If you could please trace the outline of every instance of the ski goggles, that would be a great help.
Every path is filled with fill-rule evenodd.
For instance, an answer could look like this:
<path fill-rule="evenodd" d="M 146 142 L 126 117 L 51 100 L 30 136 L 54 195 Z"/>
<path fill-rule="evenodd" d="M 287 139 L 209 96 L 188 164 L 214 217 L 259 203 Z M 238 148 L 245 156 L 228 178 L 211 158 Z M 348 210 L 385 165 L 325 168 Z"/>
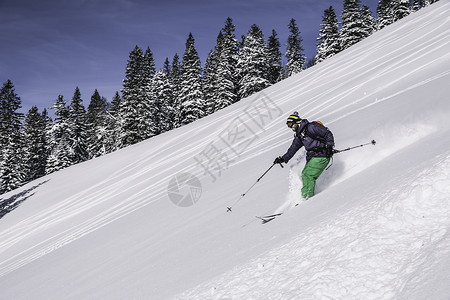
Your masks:
<path fill-rule="evenodd" d="M 299 120 L 294 121 L 289 119 L 288 120 L 286 123 L 287 127 L 292 129 L 293 126 L 296 125 L 300 126 L 301 122 L 301 119 Z"/>
<path fill-rule="evenodd" d="M 293 124 L 300 124 L 301 122 L 301 118 L 297 115 L 294 114 L 289 116 L 286 122 L 287 127 L 291 128 L 295 125 Z"/>

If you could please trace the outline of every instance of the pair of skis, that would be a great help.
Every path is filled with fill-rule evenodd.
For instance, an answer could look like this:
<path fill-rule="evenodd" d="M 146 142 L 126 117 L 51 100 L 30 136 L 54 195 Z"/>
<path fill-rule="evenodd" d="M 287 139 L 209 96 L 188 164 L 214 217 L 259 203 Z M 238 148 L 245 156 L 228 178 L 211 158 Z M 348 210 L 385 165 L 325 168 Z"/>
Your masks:
<path fill-rule="evenodd" d="M 264 224 L 273 220 L 277 217 L 283 214 L 284 213 L 278 213 L 276 214 L 269 215 L 263 216 L 254 216 L 257 218 L 261 220 L 262 220 L 262 224 Z"/>
<path fill-rule="evenodd" d="M 273 220 L 277 217 L 282 215 L 282 214 L 287 211 L 283 211 L 283 212 L 272 214 L 273 215 L 256 216 L 255 217 L 261 220 L 262 220 L 262 224 L 264 224 Z M 301 203 L 297 203 L 293 206 L 296 207 Z"/>

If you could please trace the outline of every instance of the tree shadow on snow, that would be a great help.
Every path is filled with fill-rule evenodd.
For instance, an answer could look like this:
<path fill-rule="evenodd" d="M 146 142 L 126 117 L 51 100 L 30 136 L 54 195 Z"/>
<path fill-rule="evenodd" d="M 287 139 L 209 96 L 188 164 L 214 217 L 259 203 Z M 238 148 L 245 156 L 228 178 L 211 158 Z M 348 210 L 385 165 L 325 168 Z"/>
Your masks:
<path fill-rule="evenodd" d="M 28 189 L 22 191 L 6 199 L 0 198 L 0 219 L 7 214 L 15 209 L 22 203 L 29 198 L 35 194 L 33 191 L 39 187 L 49 181 L 47 180 L 46 180 Z"/>

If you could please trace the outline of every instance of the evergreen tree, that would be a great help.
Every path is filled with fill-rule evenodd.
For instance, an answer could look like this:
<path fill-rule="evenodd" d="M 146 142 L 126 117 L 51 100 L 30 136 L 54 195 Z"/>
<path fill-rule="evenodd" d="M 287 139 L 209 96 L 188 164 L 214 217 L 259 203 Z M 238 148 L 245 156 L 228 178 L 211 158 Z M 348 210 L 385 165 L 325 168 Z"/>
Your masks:
<path fill-rule="evenodd" d="M 209 114 L 228 106 L 237 101 L 238 98 L 236 94 L 237 90 L 236 66 L 237 62 L 238 44 L 234 34 L 235 27 L 234 26 L 231 18 L 227 18 L 225 25 L 220 32 L 217 39 L 217 44 L 213 52 L 211 51 L 205 64 L 204 89 L 206 112 Z"/>
<path fill-rule="evenodd" d="M 218 97 L 222 100 L 223 104 L 219 105 L 223 107 L 227 106 L 229 102 L 233 103 L 239 100 L 237 93 L 238 84 L 237 69 L 239 46 L 235 34 L 235 26 L 231 18 L 228 16 L 222 29 L 223 37 L 220 54 L 218 58 L 219 60 L 219 78 L 218 80 L 223 82 L 223 95 Z"/>
<path fill-rule="evenodd" d="M 341 38 L 341 46 L 343 50 L 348 48 L 365 38 L 365 33 L 363 29 L 362 13 L 360 0 L 344 0 L 344 5 L 343 10 L 341 16 L 342 22 L 342 26 L 340 34 Z"/>
<path fill-rule="evenodd" d="M 24 124 L 24 132 L 23 134 L 25 142 L 24 149 L 25 181 L 31 181 L 45 175 L 45 171 L 48 155 L 48 151 L 46 131 L 47 127 L 47 113 L 45 110 L 41 115 L 38 111 L 38 107 L 34 106 L 27 113 Z"/>
<path fill-rule="evenodd" d="M 14 86 L 10 80 L 6 81 L 0 91 L 0 165 L 0 194 L 7 192 L 20 186 L 24 180 L 23 147 L 23 143 L 21 131 L 23 114 L 18 112 L 21 107 L 21 102 L 20 98 L 15 92 Z"/>
<path fill-rule="evenodd" d="M 159 98 L 160 92 L 160 88 L 159 84 L 161 79 L 153 77 L 150 85 L 146 89 L 146 95 L 148 103 L 149 115 L 148 114 L 147 124 L 149 133 L 149 137 L 151 137 L 160 134 L 163 130 L 161 127 L 161 123 L 164 118 L 163 102 L 163 99 Z M 159 73 L 158 76 L 162 76 Z"/>
<path fill-rule="evenodd" d="M 59 95 L 55 103 L 52 107 L 55 111 L 55 120 L 48 129 L 47 133 L 49 146 L 49 156 L 47 160 L 46 171 L 45 169 L 46 175 L 70 166 L 72 163 L 71 156 L 73 153 L 71 146 L 70 133 L 70 114 L 69 109 L 62 95 Z"/>
<path fill-rule="evenodd" d="M 21 123 L 23 118 L 23 114 L 17 111 L 21 108 L 21 101 L 19 96 L 15 93 L 15 89 L 13 83 L 9 80 L 7 80 L 0 91 L 0 150 L 4 148 L 8 143 L 9 139 L 9 135 L 19 131 L 21 127 Z"/>
<path fill-rule="evenodd" d="M 106 153 L 111 153 L 119 148 L 119 135 L 118 133 L 120 128 L 119 119 L 119 110 L 120 104 L 122 100 L 118 91 L 117 90 L 112 100 L 108 110 L 106 112 L 106 127 L 107 139 L 105 142 L 106 149 L 105 150 Z"/>
<path fill-rule="evenodd" d="M 195 45 L 195 41 L 193 35 L 190 33 L 186 42 L 186 49 L 183 57 L 181 77 L 179 100 L 180 102 L 180 117 L 181 125 L 188 124 L 204 116 L 204 98 L 202 90 L 202 72 L 200 60 Z"/>
<path fill-rule="evenodd" d="M 245 39 L 244 45 L 239 54 L 238 64 L 239 84 L 238 94 L 240 98 L 244 98 L 262 90 L 270 85 L 268 78 L 269 63 L 268 60 L 268 53 L 262 32 L 258 26 L 254 24 L 249 31 Z"/>
<path fill-rule="evenodd" d="M 376 18 L 373 16 L 371 11 L 368 6 L 364 5 L 362 7 L 362 12 L 361 16 L 362 20 L 362 34 L 363 38 L 365 38 L 373 34 L 377 29 L 377 25 Z"/>
<path fill-rule="evenodd" d="M 215 86 L 216 87 L 213 100 L 214 105 L 213 112 L 220 110 L 228 106 L 237 101 L 236 88 L 235 81 L 235 77 L 233 73 L 235 69 L 235 65 L 231 67 L 226 51 L 222 50 L 219 57 L 217 69 L 216 83 Z"/>
<path fill-rule="evenodd" d="M 45 167 L 44 174 L 47 174 L 47 169 L 48 161 L 50 154 L 52 150 L 52 145 L 51 141 L 52 139 L 51 135 L 52 129 L 54 123 L 50 116 L 49 116 L 47 111 L 45 108 L 42 113 L 42 120 L 44 121 L 45 131 L 45 143 L 46 159 L 46 163 Z"/>
<path fill-rule="evenodd" d="M 104 114 L 105 116 L 107 109 L 107 105 L 108 107 L 107 100 L 103 97 L 101 97 L 97 89 L 95 89 L 87 109 L 87 113 L 86 115 L 88 124 L 93 127 L 102 123 L 102 120 Z"/>
<path fill-rule="evenodd" d="M 205 113 L 210 114 L 215 111 L 216 93 L 218 86 L 218 70 L 219 58 L 221 54 L 221 49 L 223 38 L 222 32 L 220 32 L 217 38 L 217 43 L 214 50 L 211 50 L 206 60 L 204 69 L 203 80 L 203 90 L 205 101 Z"/>
<path fill-rule="evenodd" d="M 160 114 L 156 117 L 159 121 L 159 129 L 160 133 L 173 129 L 176 112 L 175 113 L 174 103 L 173 88 L 166 71 L 164 69 L 157 72 L 154 78 L 155 86 L 156 87 L 155 94 L 156 98 L 159 99 L 160 107 Z"/>
<path fill-rule="evenodd" d="M 240 50 L 244 48 L 245 41 L 246 37 L 247 36 L 243 35 L 241 36 L 241 40 L 238 45 L 238 49 Z"/>
<path fill-rule="evenodd" d="M 170 78 L 171 74 L 171 66 L 168 58 L 166 58 L 164 62 L 163 68 L 162 70 L 166 75 L 168 79 Z"/>
<path fill-rule="evenodd" d="M 290 33 L 288 40 L 286 53 L 285 55 L 287 59 L 286 72 L 288 77 L 296 73 L 299 73 L 303 68 L 304 63 L 305 65 L 306 58 L 303 52 L 304 50 L 301 44 L 303 40 L 301 36 L 300 37 L 300 32 L 296 24 L 295 19 L 291 19 L 288 26 Z"/>
<path fill-rule="evenodd" d="M 272 34 L 268 40 L 268 56 L 269 62 L 268 79 L 271 84 L 273 84 L 277 82 L 281 79 L 282 65 L 281 59 L 282 55 L 280 51 L 280 47 L 281 45 L 278 38 L 277 39 L 277 34 L 275 30 L 272 30 Z"/>
<path fill-rule="evenodd" d="M 324 11 L 324 14 L 319 35 L 317 47 L 317 53 L 315 59 L 315 63 L 318 63 L 340 52 L 341 51 L 340 44 L 340 40 L 339 27 L 337 17 L 334 10 L 332 6 L 328 7 L 330 8 Z"/>
<path fill-rule="evenodd" d="M 211 50 L 209 53 L 207 58 L 205 62 L 203 78 L 203 90 L 205 101 L 205 114 L 212 114 L 215 110 L 215 97 L 216 87 L 215 85 L 217 82 L 216 78 L 217 74 L 217 63 L 218 61 L 216 57 L 217 55 L 216 51 Z"/>
<path fill-rule="evenodd" d="M 175 111 L 175 115 L 173 121 L 173 128 L 181 127 L 181 105 L 180 98 L 181 80 L 182 66 L 178 54 L 175 54 L 172 61 L 171 72 L 169 78 L 171 84 L 173 88 L 172 92 L 173 92 L 173 107 Z"/>
<path fill-rule="evenodd" d="M 409 15 L 411 11 L 410 2 L 410 0 L 394 0 L 394 9 L 393 7 L 394 13 L 394 22 L 395 22 Z"/>
<path fill-rule="evenodd" d="M 150 113 L 148 95 L 146 91 L 151 81 L 149 77 L 151 74 L 149 66 L 149 55 L 147 55 L 144 63 L 144 55 L 142 50 L 137 45 L 130 53 L 127 65 L 125 78 L 122 91 L 122 101 L 119 110 L 119 140 L 118 144 L 120 148 L 128 146 L 142 141 L 151 136 L 149 128 Z"/>
<path fill-rule="evenodd" d="M 23 148 L 24 143 L 20 131 L 16 131 L 11 133 L 8 137 L 7 141 L 7 145 L 3 147 L 1 154 L 0 169 L 0 194 L 10 191 L 19 187 L 22 185 L 25 179 L 25 167 L 23 161 L 24 157 Z"/>
<path fill-rule="evenodd" d="M 86 111 L 81 98 L 80 88 L 76 87 L 69 109 L 69 137 L 70 141 L 71 153 L 70 157 L 72 164 L 76 164 L 85 161 L 89 159 L 89 145 L 88 147 L 89 129 L 87 123 Z"/>
<path fill-rule="evenodd" d="M 113 118 L 117 118 L 118 116 L 120 104 L 122 100 L 118 91 L 117 90 L 113 98 L 112 99 L 111 104 L 109 110 L 109 116 L 110 114 Z"/>
<path fill-rule="evenodd" d="M 145 134 L 146 138 L 148 138 L 160 134 L 161 130 L 160 128 L 160 124 L 161 104 L 159 100 L 156 96 L 156 91 L 157 87 L 155 86 L 154 77 L 156 72 L 155 65 L 152 52 L 148 47 L 143 58 L 143 75 L 142 75 L 144 91 L 145 98 L 144 101 L 147 106 L 146 110 L 147 118 L 144 120 L 146 129 Z"/>
<path fill-rule="evenodd" d="M 421 8 L 425 6 L 424 0 L 413 0 L 412 5 L 412 7 L 413 11 L 417 11 Z"/>
<path fill-rule="evenodd" d="M 394 21 L 394 8 L 393 1 L 391 0 L 382 0 L 378 2 L 377 9 L 377 13 L 378 17 L 377 21 L 378 29 L 381 29 L 393 23 Z"/>
<path fill-rule="evenodd" d="M 88 106 L 87 113 L 87 124 L 89 128 L 89 152 L 91 157 L 95 157 L 103 155 L 109 152 L 106 150 L 110 147 L 106 144 L 109 142 L 109 137 L 111 133 L 107 131 L 108 115 L 107 116 L 108 105 L 107 100 L 103 97 L 101 97 L 97 89 L 96 89 L 91 97 L 91 100 Z"/>
<path fill-rule="evenodd" d="M 155 64 L 154 60 L 153 55 L 149 47 L 148 47 L 144 54 L 143 58 L 142 69 L 143 85 L 150 85 L 152 79 L 156 72 Z"/>

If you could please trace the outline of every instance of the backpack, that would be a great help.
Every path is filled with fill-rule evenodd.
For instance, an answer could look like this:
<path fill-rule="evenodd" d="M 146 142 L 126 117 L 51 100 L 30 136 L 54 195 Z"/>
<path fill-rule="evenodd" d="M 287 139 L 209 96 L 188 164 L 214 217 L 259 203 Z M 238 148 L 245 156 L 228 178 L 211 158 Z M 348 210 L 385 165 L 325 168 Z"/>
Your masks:
<path fill-rule="evenodd" d="M 325 143 L 326 142 L 324 138 L 323 137 L 315 136 L 309 132 L 307 128 L 311 123 L 315 123 L 320 125 L 326 128 L 326 127 L 322 122 L 318 121 L 311 121 L 300 134 L 301 141 L 302 140 L 307 136 L 315 140 L 317 140 L 323 143 Z"/>

